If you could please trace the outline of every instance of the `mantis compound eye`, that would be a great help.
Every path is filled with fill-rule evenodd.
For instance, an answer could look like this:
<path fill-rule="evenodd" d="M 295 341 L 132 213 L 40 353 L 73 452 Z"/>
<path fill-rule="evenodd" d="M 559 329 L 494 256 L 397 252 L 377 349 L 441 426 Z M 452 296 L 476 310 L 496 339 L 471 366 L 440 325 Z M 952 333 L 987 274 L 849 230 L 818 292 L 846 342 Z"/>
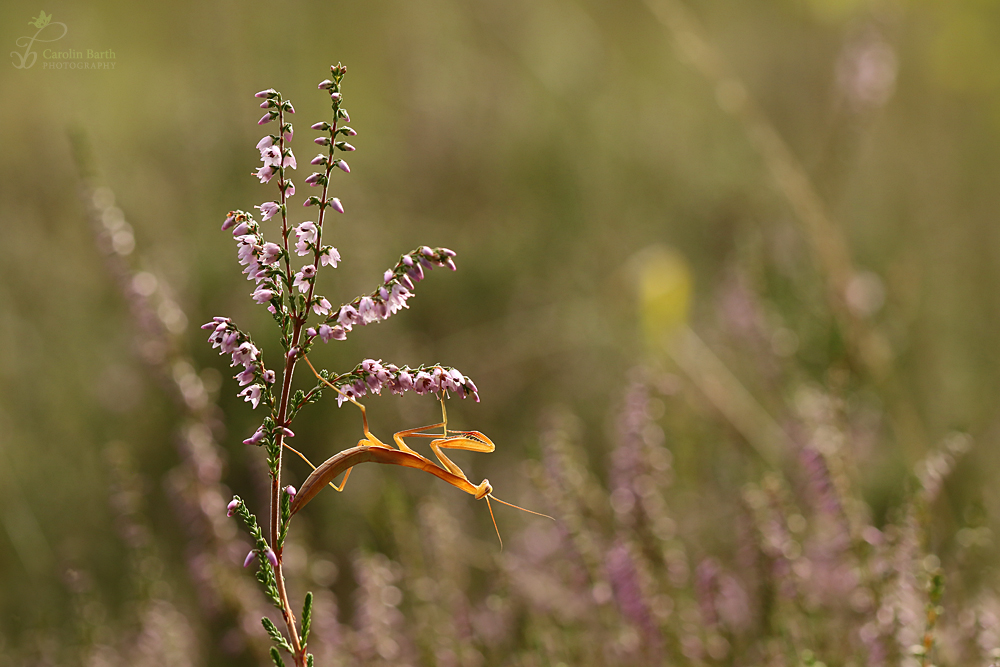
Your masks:
<path fill-rule="evenodd" d="M 477 487 L 477 491 L 475 495 L 475 499 L 478 500 L 484 498 L 492 493 L 493 489 L 488 480 L 484 479 L 481 484 Z"/>

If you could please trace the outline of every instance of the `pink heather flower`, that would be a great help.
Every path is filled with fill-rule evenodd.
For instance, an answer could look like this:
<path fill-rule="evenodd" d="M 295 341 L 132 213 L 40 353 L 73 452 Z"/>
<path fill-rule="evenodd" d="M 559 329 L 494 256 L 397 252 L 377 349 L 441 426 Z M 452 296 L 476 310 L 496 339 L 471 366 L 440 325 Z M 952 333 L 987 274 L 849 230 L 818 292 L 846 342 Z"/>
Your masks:
<path fill-rule="evenodd" d="M 377 320 L 383 320 L 388 318 L 391 314 L 388 306 L 385 301 L 375 301 L 375 315 Z"/>
<path fill-rule="evenodd" d="M 320 186 L 324 176 L 320 172 L 315 172 L 306 177 L 305 182 L 311 186 L 316 187 Z"/>
<path fill-rule="evenodd" d="M 340 109 L 338 112 L 341 118 L 342 117 L 347 123 L 351 122 L 350 117 L 348 113 L 345 109 Z"/>
<path fill-rule="evenodd" d="M 358 312 L 361 319 L 361 324 L 365 325 L 374 322 L 378 320 L 375 309 L 375 303 L 370 297 L 366 296 L 361 298 L 358 309 Z"/>
<path fill-rule="evenodd" d="M 331 246 L 327 246 L 320 255 L 320 260 L 321 266 L 332 265 L 335 269 L 341 258 L 337 249 Z"/>
<path fill-rule="evenodd" d="M 282 162 L 282 166 L 289 167 L 293 169 L 297 169 L 297 163 L 294 155 L 289 148 L 288 154 L 283 158 Z"/>
<path fill-rule="evenodd" d="M 286 130 L 283 134 L 283 138 L 286 142 L 290 142 L 293 137 L 293 127 L 289 122 L 286 126 Z"/>
<path fill-rule="evenodd" d="M 244 444 L 250 445 L 254 445 L 261 441 L 264 438 L 265 434 L 263 427 L 260 427 L 248 438 L 243 441 Z"/>
<path fill-rule="evenodd" d="M 464 377 L 457 369 L 452 369 L 446 374 L 445 379 L 446 385 L 450 391 L 459 392 L 462 390 L 462 385 L 464 385 Z"/>
<path fill-rule="evenodd" d="M 290 438 L 295 436 L 294 432 L 290 430 L 290 429 L 286 427 L 282 427 L 282 432 L 285 436 Z"/>
<path fill-rule="evenodd" d="M 279 261 L 282 254 L 282 250 L 280 246 L 272 242 L 266 242 L 262 249 L 262 261 L 264 265 L 271 265 Z"/>
<path fill-rule="evenodd" d="M 227 506 L 227 516 L 232 518 L 234 511 L 239 507 L 240 501 L 234 498 Z"/>
<path fill-rule="evenodd" d="M 296 113 L 295 112 L 294 108 L 290 102 L 286 102 L 285 105 L 285 109 L 288 113 L 292 114 Z"/>
<path fill-rule="evenodd" d="M 322 154 L 318 154 L 317 156 L 313 158 L 310 162 L 311 165 L 318 165 L 327 163 L 327 157 Z"/>
<path fill-rule="evenodd" d="M 259 304 L 269 303 L 275 296 L 275 292 L 270 289 L 261 287 L 251 294 L 255 302 Z"/>
<path fill-rule="evenodd" d="M 349 143 L 345 142 L 341 142 L 338 147 L 343 151 L 348 152 L 354 151 L 357 149 Z"/>
<path fill-rule="evenodd" d="M 399 373 L 398 377 L 398 381 L 401 391 L 401 393 L 413 389 L 413 381 L 412 377 L 409 372 L 404 370 Z"/>
<path fill-rule="evenodd" d="M 250 342 L 243 342 L 232 354 L 232 362 L 231 366 L 235 366 L 239 365 L 248 366 L 255 361 L 260 351 Z"/>
<path fill-rule="evenodd" d="M 407 270 L 407 275 L 411 278 L 413 282 L 419 282 L 424 279 L 424 274 L 422 266 L 419 264 L 414 264 L 414 266 Z"/>
<path fill-rule="evenodd" d="M 275 371 L 269 369 L 264 371 L 263 376 L 264 381 L 268 384 L 273 384 L 276 380 Z"/>
<path fill-rule="evenodd" d="M 276 95 L 278 93 L 272 88 L 268 88 L 270 89 L 263 90 L 255 94 L 255 98 L 268 98 Z"/>
<path fill-rule="evenodd" d="M 397 283 L 393 285 L 391 293 L 386 301 L 391 313 L 394 314 L 404 308 L 408 308 L 406 301 L 413 295 L 401 285 Z"/>
<path fill-rule="evenodd" d="M 255 260 L 257 252 L 263 249 L 253 243 L 255 237 L 247 235 L 239 238 L 238 241 L 239 244 L 237 250 L 239 263 L 244 266 L 248 265 Z"/>
<path fill-rule="evenodd" d="M 294 196 L 295 192 L 295 187 L 293 182 L 289 180 L 286 184 L 286 196 L 289 197 Z"/>
<path fill-rule="evenodd" d="M 413 290 L 414 286 L 412 281 L 408 275 L 405 274 L 399 277 L 399 283 L 408 290 Z"/>
<path fill-rule="evenodd" d="M 293 497 L 295 496 L 297 492 L 294 486 L 289 486 L 285 488 L 285 492 L 289 497 Z"/>
<path fill-rule="evenodd" d="M 429 258 L 434 256 L 435 254 L 432 249 L 427 246 L 421 246 L 419 250 L 421 254 Z"/>
<path fill-rule="evenodd" d="M 305 256 L 310 250 L 310 246 L 315 244 L 318 235 L 318 231 L 315 223 L 311 221 L 307 221 L 302 223 L 294 230 L 297 238 L 296 251 L 299 256 Z"/>
<path fill-rule="evenodd" d="M 447 257 L 455 257 L 456 253 L 453 251 L 447 248 L 441 248 L 439 249 L 441 254 Z"/>
<path fill-rule="evenodd" d="M 384 273 L 383 277 L 384 279 L 384 283 L 388 283 L 392 280 L 393 276 L 393 272 L 391 269 L 387 269 Z"/>
<path fill-rule="evenodd" d="M 258 125 L 262 125 L 270 122 L 276 118 L 276 116 L 273 116 L 271 112 L 267 112 L 269 113 L 264 114 L 258 122 Z"/>
<path fill-rule="evenodd" d="M 354 136 L 358 135 L 356 131 L 349 127 L 346 126 L 340 129 L 348 136 Z"/>
<path fill-rule="evenodd" d="M 369 358 L 364 360 L 361 365 L 362 370 L 369 374 L 373 374 L 380 370 L 384 369 L 383 368 L 380 362 Z"/>
<path fill-rule="evenodd" d="M 330 138 L 327 136 L 321 136 L 314 139 L 314 143 L 318 145 L 325 146 L 329 146 L 331 142 Z"/>
<path fill-rule="evenodd" d="M 344 213 L 344 208 L 340 200 L 336 197 L 328 199 L 329 203 L 332 208 L 340 213 Z"/>
<path fill-rule="evenodd" d="M 339 310 L 337 318 L 339 323 L 344 327 L 346 331 L 350 331 L 353 325 L 360 323 L 361 319 L 357 310 L 352 305 L 346 305 Z"/>
<path fill-rule="evenodd" d="M 413 383 L 413 388 L 416 393 L 422 395 L 436 390 L 433 377 L 425 371 L 419 371 Z"/>
<path fill-rule="evenodd" d="M 334 85 L 332 81 L 328 79 L 325 79 L 318 84 L 318 89 L 322 90 L 331 88 Z"/>
<path fill-rule="evenodd" d="M 341 326 L 335 326 L 331 327 L 326 324 L 324 324 L 319 327 L 319 335 L 324 342 L 329 342 L 329 340 L 346 340 L 346 330 Z"/>
<path fill-rule="evenodd" d="M 244 397 L 244 402 L 250 402 L 254 410 L 258 407 L 261 397 L 261 386 L 257 384 L 252 384 L 237 395 Z"/>
<path fill-rule="evenodd" d="M 339 92 L 331 92 L 330 94 L 331 100 L 335 102 L 339 102 L 342 98 L 342 94 Z"/>
<path fill-rule="evenodd" d="M 321 121 L 312 125 L 310 129 L 320 131 L 325 131 L 330 129 L 330 125 L 325 121 Z"/>
<path fill-rule="evenodd" d="M 408 267 L 412 267 L 414 266 L 414 262 L 411 256 L 409 255 L 404 255 L 401 260 L 404 265 Z"/>
<path fill-rule="evenodd" d="M 264 165 L 257 170 L 253 175 L 259 178 L 261 183 L 268 183 L 273 176 L 275 172 L 274 168 L 268 165 Z"/>
<path fill-rule="evenodd" d="M 337 160 L 336 166 L 346 173 L 350 173 L 350 169 L 348 164 L 343 160 Z"/>
<path fill-rule="evenodd" d="M 265 555 L 272 567 L 277 568 L 278 566 L 278 560 L 273 550 L 269 547 L 265 552 Z"/>
<path fill-rule="evenodd" d="M 324 297 L 320 296 L 314 300 L 312 307 L 315 313 L 320 316 L 327 316 L 332 308 L 331 303 Z"/>
<path fill-rule="evenodd" d="M 236 224 L 236 217 L 234 212 L 230 212 L 225 219 L 221 229 L 223 232 L 230 228 Z"/>
<path fill-rule="evenodd" d="M 243 566 L 245 568 L 249 566 L 253 561 L 255 557 L 255 551 L 251 550 L 247 555 L 244 561 Z"/>
<path fill-rule="evenodd" d="M 309 290 L 309 281 L 316 276 L 316 267 L 312 265 L 307 265 L 299 272 L 295 274 L 293 285 L 294 286 L 299 288 L 300 292 L 305 293 Z"/>
<path fill-rule="evenodd" d="M 233 330 L 222 335 L 220 340 L 221 346 L 220 354 L 231 354 L 235 349 L 236 351 L 239 341 L 239 335 L 238 331 Z"/>
<path fill-rule="evenodd" d="M 253 366 L 249 366 L 243 371 L 233 377 L 238 380 L 240 386 L 244 386 L 253 382 L 256 374 L 256 370 Z"/>
<path fill-rule="evenodd" d="M 451 257 L 447 257 L 444 261 L 444 264 L 453 271 L 454 271 L 458 270 L 454 262 Z"/>
<path fill-rule="evenodd" d="M 261 219 L 266 222 L 281 210 L 278 204 L 274 202 L 266 202 L 261 205 L 253 207 L 261 210 Z"/>
<path fill-rule="evenodd" d="M 259 151 L 263 152 L 265 148 L 272 146 L 274 142 L 274 137 L 271 135 L 267 135 L 260 140 L 256 146 Z"/>
<path fill-rule="evenodd" d="M 250 229 L 249 224 L 245 221 L 239 223 L 233 230 L 233 236 L 238 238 L 239 237 L 247 235 Z"/>
<path fill-rule="evenodd" d="M 277 145 L 271 144 L 260 151 L 261 159 L 265 165 L 276 167 L 280 166 L 281 162 L 282 162 L 281 153 Z"/>

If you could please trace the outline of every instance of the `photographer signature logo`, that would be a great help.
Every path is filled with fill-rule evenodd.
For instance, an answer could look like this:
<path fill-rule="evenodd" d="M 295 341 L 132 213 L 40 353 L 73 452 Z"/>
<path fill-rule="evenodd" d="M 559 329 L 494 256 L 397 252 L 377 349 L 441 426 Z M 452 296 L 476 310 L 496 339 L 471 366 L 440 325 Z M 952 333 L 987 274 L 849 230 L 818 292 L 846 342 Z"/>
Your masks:
<path fill-rule="evenodd" d="M 16 40 L 16 45 L 24 50 L 23 52 L 15 51 L 11 52 L 14 67 L 20 69 L 27 69 L 32 67 L 37 59 L 37 51 L 31 50 L 36 42 L 42 43 L 55 42 L 66 36 L 69 28 L 62 22 L 51 22 L 52 15 L 41 11 L 38 17 L 28 23 L 37 29 L 33 36 L 22 36 Z"/>

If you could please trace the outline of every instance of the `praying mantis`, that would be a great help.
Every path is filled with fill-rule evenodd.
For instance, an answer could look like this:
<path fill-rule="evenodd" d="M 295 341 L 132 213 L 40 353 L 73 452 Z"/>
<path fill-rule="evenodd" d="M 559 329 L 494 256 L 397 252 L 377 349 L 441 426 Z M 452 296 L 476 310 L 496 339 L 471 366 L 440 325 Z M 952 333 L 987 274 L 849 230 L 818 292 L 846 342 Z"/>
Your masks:
<path fill-rule="evenodd" d="M 364 436 L 355 447 L 341 451 L 316 467 L 303 454 L 285 443 L 285 447 L 303 459 L 313 470 L 292 499 L 290 510 L 291 516 L 299 511 L 327 485 L 342 493 L 353 466 L 366 462 L 375 462 L 412 468 L 424 471 L 473 496 L 476 500 L 485 499 L 502 549 L 503 545 L 490 500 L 533 514 L 555 520 L 551 516 L 523 508 L 493 496 L 493 489 L 487 478 L 475 486 L 461 469 L 441 450 L 445 448 L 487 453 L 495 451 L 495 444 L 484 434 L 477 431 L 449 430 L 443 395 L 439 398 L 442 410 L 442 421 L 436 424 L 399 431 L 392 436 L 397 448 L 385 444 L 370 432 L 365 406 L 322 377 L 313 366 L 307 356 L 302 356 L 320 382 L 343 396 L 361 410 Z M 404 437 L 418 437 L 433 438 L 429 445 L 441 465 L 437 465 L 408 446 Z M 339 486 L 332 483 L 341 473 L 345 474 Z M 441 433 L 428 432 L 438 428 L 442 429 Z"/>

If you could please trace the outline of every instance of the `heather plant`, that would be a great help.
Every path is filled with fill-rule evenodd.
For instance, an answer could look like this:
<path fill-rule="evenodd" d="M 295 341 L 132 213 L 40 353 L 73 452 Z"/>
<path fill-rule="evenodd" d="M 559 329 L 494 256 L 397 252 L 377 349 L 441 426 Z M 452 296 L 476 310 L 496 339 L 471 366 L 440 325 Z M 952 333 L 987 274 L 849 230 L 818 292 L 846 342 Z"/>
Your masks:
<path fill-rule="evenodd" d="M 261 622 L 274 644 L 269 652 L 277 666 L 283 665 L 280 649 L 290 654 L 296 666 L 313 665 L 314 658 L 307 649 L 312 617 L 313 593 L 307 593 L 299 620 L 293 612 L 285 582 L 283 551 L 292 516 L 342 472 L 345 476 L 337 490 L 342 490 L 352 466 L 365 460 L 423 469 L 480 498 L 489 498 L 492 490 L 487 480 L 476 486 L 440 450 L 442 446 L 491 452 L 494 446 L 482 433 L 448 431 L 444 400 L 451 394 L 480 400 L 474 382 L 454 368 L 437 364 L 405 367 L 367 358 L 349 371 L 338 373 L 315 369 L 307 356 L 315 342 L 344 341 L 353 328 L 381 322 L 407 307 L 416 284 L 434 267 L 456 269 L 453 250 L 423 246 L 402 255 L 396 265 L 385 271 L 380 286 L 336 308 L 317 291 L 317 279 L 322 268 L 336 269 L 342 257 L 325 234 L 332 213 L 343 214 L 346 210 L 338 197 L 332 196 L 331 181 L 336 170 L 351 173 L 343 154 L 356 150 L 345 138 L 356 136 L 344 105 L 343 81 L 348 68 L 338 63 L 317 87 L 330 96 L 331 118 L 311 125 L 320 135 L 313 141 L 323 149 L 310 163 L 320 169 L 303 180 L 321 194 L 307 196 L 302 205 L 316 212 L 315 220 L 292 223 L 289 205 L 296 191 L 290 172 L 298 167 L 293 148 L 292 103 L 272 88 L 255 94 L 265 112 L 258 124 L 276 126 L 276 131 L 257 142 L 262 164 L 254 174 L 262 184 L 277 184 L 277 198 L 258 205 L 260 222 L 250 213 L 234 209 L 224 220 L 222 231 L 231 230 L 236 242 L 238 259 L 248 280 L 254 283 L 252 299 L 269 310 L 279 328 L 282 351 L 276 366 L 270 369 L 252 336 L 227 317 L 216 317 L 202 327 L 212 331 L 208 340 L 242 370 L 234 377 L 243 388 L 238 394 L 255 409 L 262 406 L 267 410 L 258 429 L 243 442 L 260 447 L 266 456 L 270 487 L 269 513 L 263 527 L 238 495 L 228 504 L 228 515 L 238 515 L 248 528 L 254 544 L 243 565 L 258 561 L 257 577 L 271 603 L 280 611 L 284 624 L 284 633 L 266 616 Z M 295 436 L 291 424 L 302 409 L 320 400 L 325 389 L 335 391 L 338 407 L 349 401 L 361 408 L 365 437 L 357 446 L 330 459 L 309 476 L 298 491 L 282 483 L 283 450 L 295 451 L 285 441 Z M 370 433 L 364 407 L 356 400 L 369 393 L 378 394 L 385 389 L 397 395 L 409 391 L 436 396 L 441 401 L 443 418 L 441 423 L 395 435 L 398 450 L 384 444 Z M 401 436 L 436 437 L 431 446 L 444 467 L 440 467 L 407 447 Z M 293 390 L 293 377 L 299 361 L 305 361 L 317 381 L 309 390 Z M 427 432 L 440 426 L 441 434 Z"/>

